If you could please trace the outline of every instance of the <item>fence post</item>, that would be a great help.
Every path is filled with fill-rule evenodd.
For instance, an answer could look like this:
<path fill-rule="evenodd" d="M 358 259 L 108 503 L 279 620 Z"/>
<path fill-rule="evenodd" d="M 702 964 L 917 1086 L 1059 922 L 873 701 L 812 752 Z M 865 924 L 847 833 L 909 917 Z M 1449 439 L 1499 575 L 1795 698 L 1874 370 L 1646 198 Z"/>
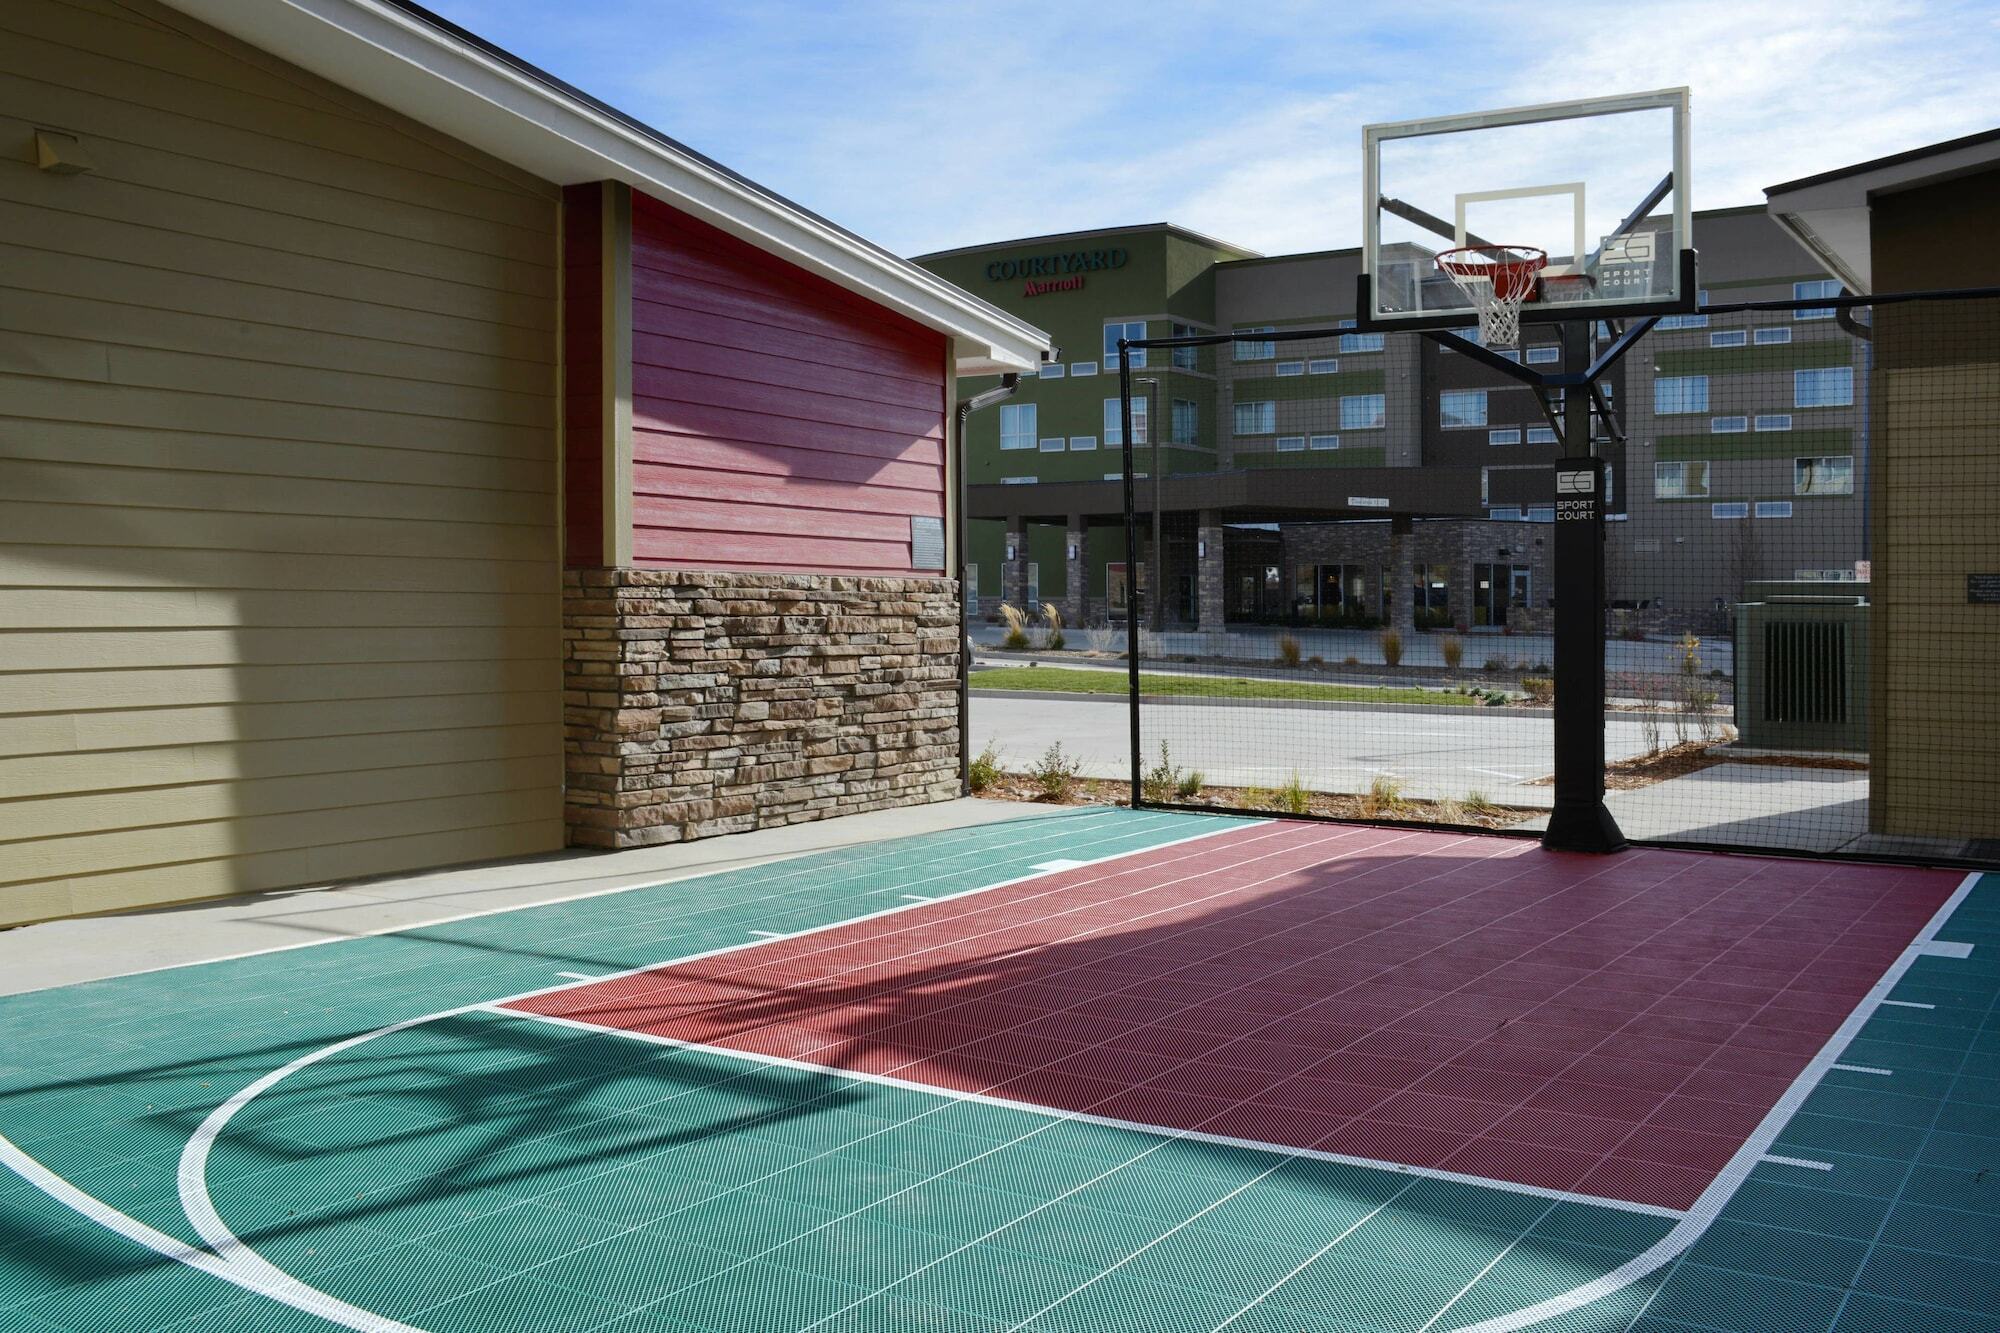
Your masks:
<path fill-rule="evenodd" d="M 1141 742 L 1138 598 L 1137 594 L 1138 534 L 1134 472 L 1135 456 L 1131 402 L 1132 385 L 1129 341 L 1121 337 L 1118 344 L 1122 449 L 1122 474 L 1125 515 L 1127 582 L 1129 766 L 1130 770 L 1130 807 L 1136 811 L 1142 804 Z M 1149 418 L 1149 429 L 1155 427 Z"/>

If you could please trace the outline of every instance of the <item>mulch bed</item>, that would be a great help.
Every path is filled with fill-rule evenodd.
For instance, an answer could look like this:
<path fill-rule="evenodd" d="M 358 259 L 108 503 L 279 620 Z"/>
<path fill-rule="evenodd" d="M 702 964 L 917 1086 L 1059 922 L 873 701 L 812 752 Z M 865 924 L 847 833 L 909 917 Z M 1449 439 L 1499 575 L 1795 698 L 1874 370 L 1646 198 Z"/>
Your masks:
<path fill-rule="evenodd" d="M 1206 786 L 1194 796 L 1175 796 L 1165 803 L 1231 812 L 1257 811 L 1306 814 L 1344 819 L 1442 823 L 1501 829 L 1545 813 L 1541 809 L 1490 805 L 1475 812 L 1458 803 L 1401 798 L 1392 803 L 1368 797 L 1329 793 L 1308 793 L 1306 810 L 1292 811 L 1276 791 Z M 1045 797 L 1041 785 L 1027 775 L 1004 773 L 975 794 L 981 798 L 1068 806 L 1129 804 L 1129 783 L 1079 777 L 1065 800 Z"/>
<path fill-rule="evenodd" d="M 1643 756 L 1607 763 L 1605 782 L 1607 790 L 1634 790 L 1726 763 L 1841 771 L 1868 771 L 1867 760 L 1819 756 L 1787 755 L 1760 755 L 1732 753 L 1725 744 L 1692 739 Z M 1528 785 L 1551 786 L 1555 782 L 1552 774 L 1536 780 Z"/>

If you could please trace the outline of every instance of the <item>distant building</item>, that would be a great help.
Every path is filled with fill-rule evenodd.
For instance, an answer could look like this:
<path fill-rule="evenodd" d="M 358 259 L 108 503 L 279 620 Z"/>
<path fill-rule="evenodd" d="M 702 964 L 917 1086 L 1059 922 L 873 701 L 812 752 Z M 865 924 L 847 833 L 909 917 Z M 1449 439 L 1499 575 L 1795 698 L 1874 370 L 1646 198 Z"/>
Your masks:
<path fill-rule="evenodd" d="M 1055 600 L 1074 618 L 1098 619 L 1122 607 L 1127 583 L 1117 340 L 1202 332 L 1240 335 L 1219 348 L 1155 350 L 1135 362 L 1134 436 L 1142 526 L 1138 585 L 1151 588 L 1153 472 L 1161 474 L 1162 620 L 1214 628 L 1228 621 L 1335 618 L 1489 626 L 1544 622 L 1552 586 L 1547 564 L 1557 435 L 1531 390 L 1421 336 L 1347 333 L 1296 342 L 1256 336 L 1297 328 L 1331 328 L 1353 318 L 1357 249 L 1266 258 L 1166 223 L 1006 241 L 918 257 L 918 263 L 1051 331 L 1063 354 L 1001 407 L 974 416 L 968 431 L 971 587 L 982 603 Z M 1865 346 L 1826 317 L 1754 312 L 1666 319 L 1603 380 L 1624 421 L 1625 442 L 1601 432 L 1596 451 L 1612 464 L 1612 603 L 1662 613 L 1648 623 L 1709 623 L 1749 578 L 1853 579 L 1866 554 L 1860 480 L 1865 474 Z M 1695 214 L 1705 299 L 1717 303 L 1830 295 L 1839 284 L 1758 207 Z M 1528 325 L 1518 354 L 1530 363 L 1560 361 L 1553 327 Z M 962 396 L 992 381 L 962 380 Z"/>

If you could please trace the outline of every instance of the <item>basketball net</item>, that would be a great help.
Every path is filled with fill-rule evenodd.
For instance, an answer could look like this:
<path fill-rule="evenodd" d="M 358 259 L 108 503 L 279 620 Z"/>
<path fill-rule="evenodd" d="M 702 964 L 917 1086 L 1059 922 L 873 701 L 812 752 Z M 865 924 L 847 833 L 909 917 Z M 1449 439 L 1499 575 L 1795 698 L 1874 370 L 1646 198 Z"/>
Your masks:
<path fill-rule="evenodd" d="M 1477 313 L 1481 344 L 1488 346 L 1515 346 L 1519 341 L 1519 317 L 1522 304 L 1535 289 L 1539 272 L 1547 263 L 1546 252 L 1532 246 L 1488 245 L 1456 248 L 1436 255 L 1437 269 L 1449 276 Z"/>

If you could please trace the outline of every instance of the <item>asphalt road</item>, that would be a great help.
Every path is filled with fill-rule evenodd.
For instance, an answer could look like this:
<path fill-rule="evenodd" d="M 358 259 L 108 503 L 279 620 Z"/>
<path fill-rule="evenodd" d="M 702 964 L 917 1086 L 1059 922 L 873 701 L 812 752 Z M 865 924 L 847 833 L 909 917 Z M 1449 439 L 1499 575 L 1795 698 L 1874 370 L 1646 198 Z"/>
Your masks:
<path fill-rule="evenodd" d="M 1401 780 L 1405 796 L 1460 799 L 1473 790 L 1505 804 L 1549 807 L 1552 788 L 1524 785 L 1552 773 L 1553 721 L 1547 716 L 1490 708 L 1394 710 L 1356 707 L 1161 702 L 1142 705 L 1141 734 L 1146 765 L 1155 763 L 1163 739 L 1176 765 L 1199 770 L 1212 785 L 1277 787 L 1295 773 L 1314 791 L 1360 793 L 1382 774 Z M 1082 761 L 1085 776 L 1119 779 L 1129 776 L 1129 718 L 1123 697 L 997 697 L 974 690 L 971 701 L 971 735 L 974 748 L 993 742 L 1007 769 L 1025 769 L 1054 742 Z M 1607 757 L 1616 760 L 1644 753 L 1641 723 L 1614 717 L 1606 725 Z"/>

